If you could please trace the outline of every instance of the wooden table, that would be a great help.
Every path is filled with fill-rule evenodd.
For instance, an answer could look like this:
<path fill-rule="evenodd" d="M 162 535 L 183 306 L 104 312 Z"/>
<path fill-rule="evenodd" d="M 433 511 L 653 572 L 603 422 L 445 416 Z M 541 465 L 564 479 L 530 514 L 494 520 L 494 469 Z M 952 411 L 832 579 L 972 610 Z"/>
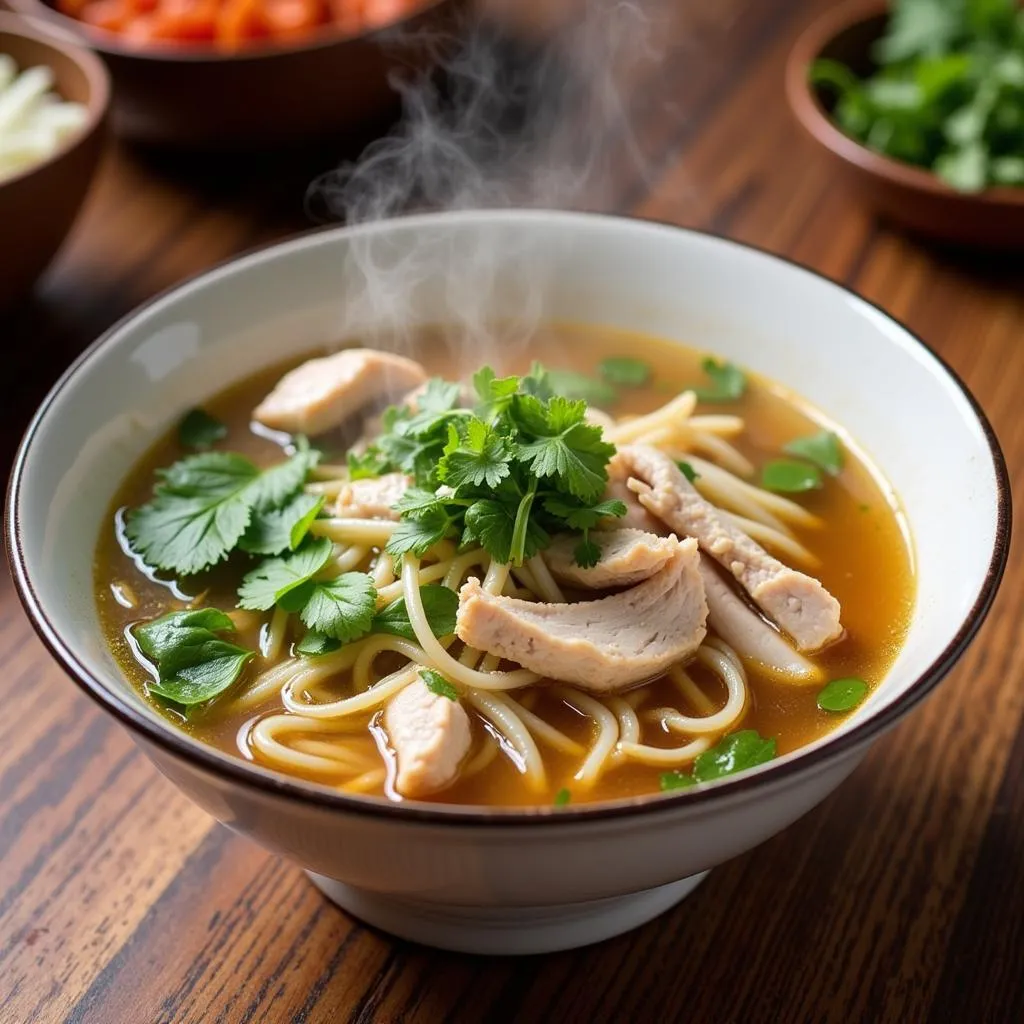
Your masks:
<path fill-rule="evenodd" d="M 582 951 L 518 960 L 488 960 L 429 952 L 370 931 L 325 902 L 297 869 L 214 823 L 159 776 L 128 736 L 63 678 L 34 637 L 6 576 L 0 584 L 0 921 L 0 1022 L 297 1021 L 582 1020 L 1002 1022 L 1024 1020 L 1024 640 L 1020 628 L 1024 567 L 1014 558 L 985 631 L 935 696 L 883 742 L 833 797 L 783 834 L 718 870 L 680 907 L 630 935 Z M 798 28 L 822 2 L 730 0 L 673 47 L 672 61 L 643 99 L 637 134 L 652 157 L 647 185 L 625 180 L 609 207 L 725 233 L 785 254 L 857 289 L 921 332 L 961 374 L 993 419 L 1014 476 L 1024 471 L 1024 268 L 1019 260 L 943 255 L 874 223 L 791 122 L 780 92 L 784 57 Z M 303 185 L 334 157 L 291 158 L 220 170 L 203 161 L 156 159 L 114 146 L 71 242 L 33 303 L 0 321 L 4 367 L 3 440 L 7 460 L 32 408 L 75 352 L 138 302 L 219 259 L 303 227 Z"/>

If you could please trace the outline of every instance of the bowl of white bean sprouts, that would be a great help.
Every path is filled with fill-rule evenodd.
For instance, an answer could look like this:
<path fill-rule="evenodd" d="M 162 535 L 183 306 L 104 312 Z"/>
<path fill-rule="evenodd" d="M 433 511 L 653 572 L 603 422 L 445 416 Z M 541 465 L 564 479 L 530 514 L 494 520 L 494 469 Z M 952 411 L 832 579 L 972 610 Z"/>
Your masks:
<path fill-rule="evenodd" d="M 0 308 L 7 306 L 28 292 L 59 250 L 77 216 L 90 185 L 102 148 L 110 91 L 107 73 L 100 59 L 16 17 L 0 13 L 0 221 L 4 243 L 0 247 Z"/>

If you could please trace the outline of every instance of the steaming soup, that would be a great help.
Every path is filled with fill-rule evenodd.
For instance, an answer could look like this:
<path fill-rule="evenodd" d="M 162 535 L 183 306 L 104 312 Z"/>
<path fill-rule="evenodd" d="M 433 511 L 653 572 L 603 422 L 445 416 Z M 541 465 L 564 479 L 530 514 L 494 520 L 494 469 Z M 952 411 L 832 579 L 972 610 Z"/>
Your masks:
<path fill-rule="evenodd" d="M 152 705 L 190 735 L 237 757 L 348 793 L 482 805 L 564 805 L 649 794 L 709 782 L 801 747 L 833 729 L 880 681 L 903 639 L 915 594 L 910 550 L 896 501 L 879 475 L 827 420 L 778 386 L 697 351 L 615 330 L 549 327 L 512 360 L 463 382 L 440 333 L 422 337 L 415 363 L 361 350 L 259 373 L 194 409 L 134 467 L 115 499 L 95 557 L 96 593 L 104 632 L 126 675 Z"/>

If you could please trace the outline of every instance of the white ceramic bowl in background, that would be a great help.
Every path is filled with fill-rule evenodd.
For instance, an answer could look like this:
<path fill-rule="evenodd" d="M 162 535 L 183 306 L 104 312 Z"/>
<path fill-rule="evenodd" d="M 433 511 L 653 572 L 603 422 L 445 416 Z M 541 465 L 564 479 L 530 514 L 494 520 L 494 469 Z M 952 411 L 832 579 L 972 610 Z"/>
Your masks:
<path fill-rule="evenodd" d="M 762 842 L 816 805 L 852 771 L 875 739 L 932 690 L 973 638 L 995 594 L 1009 545 L 1009 489 L 996 438 L 963 385 L 920 341 L 877 308 L 811 272 L 730 241 L 660 225 L 610 217 L 551 212 L 485 211 L 416 217 L 313 234 L 230 262 L 161 296 L 116 326 L 81 356 L 54 388 L 29 428 L 13 472 L 8 500 L 7 543 L 20 595 L 43 641 L 82 688 L 126 725 L 166 776 L 220 821 L 303 865 L 331 898 L 374 925 L 427 944 L 477 952 L 537 952 L 595 942 L 645 921 L 684 896 L 708 869 Z M 100 636 L 92 588 L 92 554 L 110 498 L 130 465 L 186 408 L 261 367 L 356 332 L 364 339 L 405 326 L 446 321 L 457 308 L 469 338 L 482 317 L 574 320 L 639 330 L 715 352 L 791 387 L 845 426 L 900 494 L 915 545 L 918 598 L 905 647 L 871 699 L 829 737 L 742 776 L 678 793 L 599 805 L 523 811 L 377 801 L 286 778 L 200 745 L 149 709 L 123 678 Z M 368 265 L 391 275 L 364 280 Z M 957 466 L 957 488 L 949 489 L 949 466 Z"/>

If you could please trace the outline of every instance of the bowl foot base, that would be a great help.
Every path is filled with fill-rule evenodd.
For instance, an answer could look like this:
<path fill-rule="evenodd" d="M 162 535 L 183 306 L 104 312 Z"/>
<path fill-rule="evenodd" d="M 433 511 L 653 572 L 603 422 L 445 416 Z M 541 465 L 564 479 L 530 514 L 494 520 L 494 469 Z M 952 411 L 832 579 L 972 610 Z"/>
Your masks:
<path fill-rule="evenodd" d="M 660 887 L 628 895 L 572 904 L 535 907 L 474 907 L 446 906 L 371 892 L 310 872 L 310 879 L 329 899 L 356 918 L 395 936 L 439 949 L 487 955 L 513 955 L 536 954 L 581 947 L 607 939 L 646 923 L 683 899 L 699 885 L 708 872 L 703 872 Z"/>

